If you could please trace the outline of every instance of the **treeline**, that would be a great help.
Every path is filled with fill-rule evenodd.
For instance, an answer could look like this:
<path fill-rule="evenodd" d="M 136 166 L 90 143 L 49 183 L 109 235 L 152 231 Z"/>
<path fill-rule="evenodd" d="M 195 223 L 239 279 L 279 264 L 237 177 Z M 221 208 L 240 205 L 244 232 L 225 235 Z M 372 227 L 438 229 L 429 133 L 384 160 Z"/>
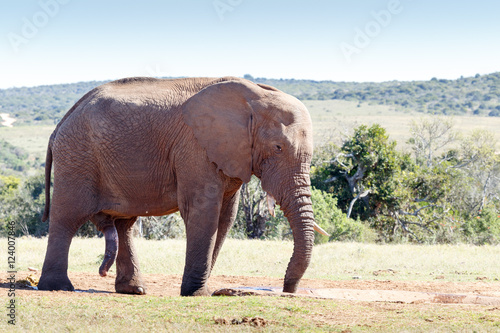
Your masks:
<path fill-rule="evenodd" d="M 315 149 L 311 170 L 312 199 L 316 222 L 332 236 L 316 235 L 316 243 L 344 240 L 374 242 L 459 243 L 482 244 L 500 244 L 500 155 L 493 150 L 496 144 L 493 133 L 477 130 L 464 137 L 454 131 L 451 118 L 434 117 L 411 122 L 411 138 L 406 142 L 412 151 L 407 153 L 397 150 L 397 143 L 391 140 L 384 129 L 377 124 L 370 126 L 362 125 L 352 130 L 350 134 Z M 5 234 L 6 226 L 9 221 L 16 221 L 19 235 L 45 236 L 49 227 L 40 220 L 44 205 L 44 178 L 41 174 L 23 179 L 13 176 L 0 176 L 0 234 Z M 235 224 L 230 233 L 230 237 L 262 239 L 292 239 L 291 230 L 282 212 L 278 209 L 274 218 L 269 214 L 266 203 L 266 195 L 261 189 L 259 180 L 255 177 L 242 187 L 240 205 Z M 137 235 L 150 239 L 176 238 L 184 236 L 183 222 L 178 214 L 168 216 L 142 218 L 136 225 Z M 94 236 L 98 234 L 94 226 L 89 222 L 77 231 L 80 236 Z"/>
<path fill-rule="evenodd" d="M 243 77 L 259 83 L 269 84 L 302 100 L 342 100 L 394 106 L 398 110 L 410 110 L 432 114 L 455 115 L 470 114 L 486 116 L 500 116 L 500 73 L 494 73 L 487 75 L 481 75 L 453 80 L 447 80 L 434 78 L 429 81 L 413 81 L 409 82 L 395 81 L 376 83 L 366 83 L 279 79 L 254 78 L 248 74 Z M 28 88 L 0 89 L 0 112 L 10 114 L 17 119 L 16 125 L 25 124 L 53 123 L 58 121 L 75 102 L 91 89 L 108 81 L 93 81 L 70 84 L 51 85 Z"/>
<path fill-rule="evenodd" d="M 16 119 L 15 125 L 48 124 L 52 124 L 58 122 L 71 107 L 84 95 L 93 88 L 106 82 L 107 81 L 92 81 L 69 84 L 48 85 L 33 87 L 14 88 L 6 89 L 0 89 L 0 113 L 7 113 Z"/>
<path fill-rule="evenodd" d="M 377 83 L 363 83 L 301 80 L 282 80 L 255 78 L 256 82 L 268 84 L 276 87 L 303 100 L 342 100 L 393 106 L 398 110 L 411 110 L 424 113 L 443 115 L 465 115 L 500 116 L 500 73 L 450 80 L 433 78 L 429 81 L 393 81 Z M 253 79 L 250 75 L 245 77 Z"/>

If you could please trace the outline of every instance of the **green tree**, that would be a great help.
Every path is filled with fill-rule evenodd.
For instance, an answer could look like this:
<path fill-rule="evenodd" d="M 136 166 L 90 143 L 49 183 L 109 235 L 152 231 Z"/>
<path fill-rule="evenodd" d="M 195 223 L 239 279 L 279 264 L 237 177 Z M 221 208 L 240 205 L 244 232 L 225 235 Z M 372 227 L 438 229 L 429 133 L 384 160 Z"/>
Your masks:
<path fill-rule="evenodd" d="M 395 199 L 393 194 L 396 186 L 394 176 L 400 168 L 406 164 L 408 159 L 396 151 L 396 141 L 390 141 L 385 129 L 376 124 L 370 127 L 362 125 L 355 129 L 352 137 L 347 138 L 337 152 L 330 159 L 316 160 L 312 170 L 312 184 L 317 188 L 333 194 L 337 198 L 339 207 L 350 216 L 366 219 L 370 216 L 376 216 L 383 205 L 395 205 Z M 328 144 L 320 151 L 319 155 L 326 155 L 322 150 L 332 152 L 334 146 Z"/>
<path fill-rule="evenodd" d="M 266 230 L 270 215 L 266 203 L 266 193 L 261 189 L 260 181 L 257 177 L 253 176 L 250 182 L 242 185 L 240 192 L 240 199 L 238 216 L 238 220 L 236 223 L 236 228 L 246 236 L 245 238 L 258 239 L 265 237 Z"/>
<path fill-rule="evenodd" d="M 42 236 L 48 233 L 48 223 L 41 223 L 41 218 L 45 204 L 45 196 L 44 192 L 45 184 L 44 177 L 41 173 L 40 175 L 30 177 L 26 179 L 21 183 L 17 183 L 11 177 L 10 182 L 4 183 L 3 190 L 0 191 L 4 194 L 0 198 L 1 202 L 0 215 L 0 221 L 4 227 L 8 221 L 15 221 L 17 228 L 17 235 L 27 235 Z M 4 182 L 6 177 L 2 177 Z M 15 186 L 12 185 L 14 182 Z"/>
<path fill-rule="evenodd" d="M 468 205 L 464 208 L 470 216 L 475 216 L 487 206 L 500 207 L 500 155 L 496 153 L 495 148 L 497 142 L 493 133 L 485 130 L 474 130 L 470 135 L 462 140 L 458 152 L 459 156 L 459 160 L 453 168 L 461 170 L 467 179 L 468 185 L 467 197 L 463 199 L 463 203 Z"/>
<path fill-rule="evenodd" d="M 418 121 L 412 120 L 410 124 L 410 132 L 412 135 L 408 142 L 411 146 L 413 150 L 417 164 L 425 163 L 429 168 L 435 163 L 440 161 L 436 159 L 439 152 L 452 143 L 457 139 L 457 133 L 452 130 L 453 124 L 453 120 L 445 117 L 433 117 L 431 118 L 422 118 Z"/>
<path fill-rule="evenodd" d="M 397 196 L 400 202 L 399 210 L 390 212 L 391 217 L 396 221 L 395 226 L 400 226 L 403 231 L 420 241 L 445 242 L 454 242 L 464 240 L 480 243 L 487 240 L 492 243 L 495 239 L 494 229 L 490 225 L 487 233 L 482 226 L 486 220 L 491 224 L 496 222 L 490 217 L 482 221 L 475 220 L 485 208 L 496 212 L 500 212 L 500 159 L 494 148 L 496 144 L 493 133 L 476 129 L 471 135 L 457 141 L 460 145 L 440 154 L 427 155 L 425 159 L 418 159 L 419 149 L 413 149 L 419 164 L 400 174 L 399 178 L 400 184 Z M 424 127 L 425 123 L 418 126 Z M 450 126 L 447 131 L 451 130 Z"/>

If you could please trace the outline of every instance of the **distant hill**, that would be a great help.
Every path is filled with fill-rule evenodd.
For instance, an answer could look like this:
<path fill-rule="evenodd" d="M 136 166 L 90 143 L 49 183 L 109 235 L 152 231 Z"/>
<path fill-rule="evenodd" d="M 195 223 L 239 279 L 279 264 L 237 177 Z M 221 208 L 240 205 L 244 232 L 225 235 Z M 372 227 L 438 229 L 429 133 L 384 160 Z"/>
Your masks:
<path fill-rule="evenodd" d="M 301 80 L 281 80 L 257 78 L 256 82 L 268 84 L 293 95 L 302 100 L 342 100 L 364 102 L 376 104 L 395 106 L 398 110 L 410 109 L 414 111 L 433 114 L 456 115 L 473 114 L 477 115 L 500 116 L 500 72 L 492 74 L 451 80 L 438 79 L 434 78 L 429 81 L 393 81 L 378 83 L 363 83 Z"/>
<path fill-rule="evenodd" d="M 500 72 L 486 75 L 482 75 L 454 80 L 433 79 L 429 81 L 394 81 L 378 83 L 366 83 L 278 79 L 254 78 L 248 74 L 244 77 L 256 82 L 268 84 L 304 100 L 343 100 L 374 104 L 394 106 L 397 110 L 412 110 L 424 113 L 452 115 L 460 115 L 469 114 L 500 117 Z M 49 85 L 27 88 L 20 88 L 0 89 L 0 113 L 8 113 L 17 118 L 15 125 L 28 124 L 56 123 L 76 101 L 93 88 L 108 81 L 92 81 L 69 84 Z"/>
<path fill-rule="evenodd" d="M 68 84 L 48 85 L 33 87 L 29 87 L 4 89 L 0 89 L 0 113 L 9 113 L 17 119 L 14 125 L 27 124 L 52 123 L 57 122 L 69 109 L 72 105 L 86 93 L 93 88 L 106 82 L 107 81 L 91 81 L 89 82 L 83 82 Z"/>

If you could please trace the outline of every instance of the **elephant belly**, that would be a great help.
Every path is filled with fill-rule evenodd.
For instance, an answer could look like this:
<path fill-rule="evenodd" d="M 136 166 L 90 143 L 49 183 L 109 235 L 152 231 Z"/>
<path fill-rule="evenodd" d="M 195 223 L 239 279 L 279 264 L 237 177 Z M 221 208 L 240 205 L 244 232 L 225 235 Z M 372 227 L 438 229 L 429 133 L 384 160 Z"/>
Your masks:
<path fill-rule="evenodd" d="M 135 216 L 158 216 L 170 214 L 178 211 L 176 187 L 172 184 L 135 177 L 128 177 L 126 182 L 109 182 L 101 195 L 100 206 L 102 211 L 111 215 L 124 217 Z M 154 184 L 164 184 L 159 186 Z"/>
<path fill-rule="evenodd" d="M 123 218 L 127 217 L 140 216 L 161 216 L 170 214 L 174 213 L 178 211 L 177 203 L 167 202 L 155 202 L 149 201 L 140 203 L 136 201 L 126 200 L 116 200 L 113 202 L 107 202 L 101 211 L 112 216 Z"/>

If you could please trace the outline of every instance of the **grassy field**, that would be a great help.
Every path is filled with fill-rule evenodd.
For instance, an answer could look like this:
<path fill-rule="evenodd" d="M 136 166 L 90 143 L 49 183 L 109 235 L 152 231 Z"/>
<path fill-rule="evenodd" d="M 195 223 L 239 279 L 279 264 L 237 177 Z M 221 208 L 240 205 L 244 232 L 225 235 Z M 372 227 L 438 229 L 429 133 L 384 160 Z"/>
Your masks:
<path fill-rule="evenodd" d="M 55 127 L 56 126 L 31 126 L 9 127 L 0 127 L 0 139 L 6 140 L 15 146 L 21 147 L 29 153 L 40 158 L 45 156 L 46 151 L 49 138 Z"/>
<path fill-rule="evenodd" d="M 499 311 L 481 307 L 426 305 L 377 304 L 362 302 L 354 302 L 308 299 L 268 297 L 264 298 L 254 297 L 234 298 L 228 297 L 206 298 L 183 298 L 179 297 L 163 298 L 147 296 L 114 297 L 110 296 L 78 297 L 69 297 L 65 295 L 55 295 L 50 297 L 40 296 L 20 305 L 17 331 L 46 332 L 252 332 L 370 332 L 498 332 L 500 319 Z M 261 327 L 240 323 L 246 318 L 262 318 L 265 324 Z M 14 332 L 2 322 L 0 328 L 4 327 L 5 331 Z"/>
<path fill-rule="evenodd" d="M 406 142 L 410 136 L 410 123 L 412 119 L 417 120 L 423 116 L 423 113 L 395 111 L 393 107 L 382 105 L 370 105 L 364 102 L 358 106 L 358 102 L 354 102 L 331 100 L 323 101 L 303 101 L 310 112 L 312 117 L 315 143 L 319 144 L 324 142 L 332 136 L 338 136 L 347 129 L 351 129 L 362 124 L 371 125 L 377 123 L 386 129 L 392 139 L 398 141 L 398 146 L 402 149 L 406 149 Z M 483 129 L 488 130 L 494 133 L 497 140 L 497 149 L 500 150 L 500 117 L 486 117 L 454 116 L 452 118 L 454 122 L 454 129 L 465 135 L 469 134 L 473 129 Z"/>
<path fill-rule="evenodd" d="M 364 103 L 359 106 L 357 102 L 339 101 L 335 100 L 317 101 L 303 101 L 310 111 L 313 122 L 315 144 L 320 144 L 332 138 L 338 137 L 347 130 L 363 124 L 371 125 L 377 123 L 388 130 L 391 139 L 396 140 L 400 149 L 405 149 L 410 134 L 409 130 L 410 120 L 422 117 L 420 113 L 395 111 L 393 107 L 381 105 L 371 105 Z M 32 158 L 44 159 L 48 140 L 55 126 L 40 126 L 0 127 L 0 139 L 4 139 L 14 145 L 22 148 L 31 154 Z M 497 147 L 500 151 L 500 117 L 480 117 L 454 116 L 455 129 L 466 135 L 474 129 L 485 129 L 494 133 L 498 141 Z"/>
<path fill-rule="evenodd" d="M 442 245 L 427 246 L 404 244 L 383 245 L 356 243 L 328 243 L 314 247 L 313 259 L 304 278 L 344 280 L 357 276 L 373 279 L 385 279 L 386 276 L 373 276 L 374 271 L 391 269 L 398 273 L 391 275 L 394 280 L 434 280 L 436 276 L 444 276 L 443 280 L 454 281 L 474 281 L 479 277 L 485 276 L 492 280 L 500 278 L 500 266 L 497 261 L 500 256 L 500 246 Z M 266 276 L 279 277 L 283 276 L 293 249 L 293 243 L 286 241 L 266 241 L 229 239 L 224 245 L 214 270 L 213 274 L 219 275 Z M 147 274 L 182 274 L 185 254 L 185 240 L 151 241 L 153 240 L 135 239 L 143 272 Z M 81 272 L 97 272 L 104 250 L 104 239 L 74 238 L 70 251 L 69 270 Z M 18 242 L 19 270 L 25 270 L 29 267 L 41 268 L 45 252 L 47 239 L 21 238 Z"/>
<path fill-rule="evenodd" d="M 298 331 L 303 332 L 474 332 L 498 332 L 500 328 L 500 309 L 489 306 L 421 304 L 376 303 L 319 299 L 270 297 L 208 297 L 194 298 L 143 296 L 128 296 L 109 294 L 70 293 L 66 292 L 48 293 L 24 292 L 18 299 L 18 319 L 17 331 L 53 332 L 58 331 L 72 332 L 159 331 L 178 332 L 255 331 L 251 323 L 241 323 L 246 318 L 264 318 L 265 326 L 259 330 L 274 332 Z M 442 281 L 475 281 L 477 277 L 487 277 L 496 290 L 500 290 L 500 266 L 498 262 L 500 247 L 490 246 L 475 247 L 466 245 L 448 246 L 384 245 L 349 243 L 331 243 L 315 247 L 312 263 L 304 278 L 341 280 L 357 276 L 367 280 L 432 280 L 439 275 L 443 275 Z M 213 275 L 283 276 L 292 248 L 292 242 L 237 240 L 229 239 L 224 246 Z M 182 274 L 185 240 L 150 241 L 135 239 L 144 274 Z M 104 247 L 104 240 L 74 238 L 71 249 L 69 270 L 96 273 Z M 19 270 L 25 270 L 29 267 L 41 268 L 48 239 L 19 238 L 17 244 Z M 390 276 L 375 276 L 372 271 L 390 268 L 396 272 Z M 9 330 L 4 317 L 0 323 L 0 332 Z M 6 252 L 7 239 L 0 239 L 2 252 Z M 2 289 L 2 299 L 8 290 Z"/>

